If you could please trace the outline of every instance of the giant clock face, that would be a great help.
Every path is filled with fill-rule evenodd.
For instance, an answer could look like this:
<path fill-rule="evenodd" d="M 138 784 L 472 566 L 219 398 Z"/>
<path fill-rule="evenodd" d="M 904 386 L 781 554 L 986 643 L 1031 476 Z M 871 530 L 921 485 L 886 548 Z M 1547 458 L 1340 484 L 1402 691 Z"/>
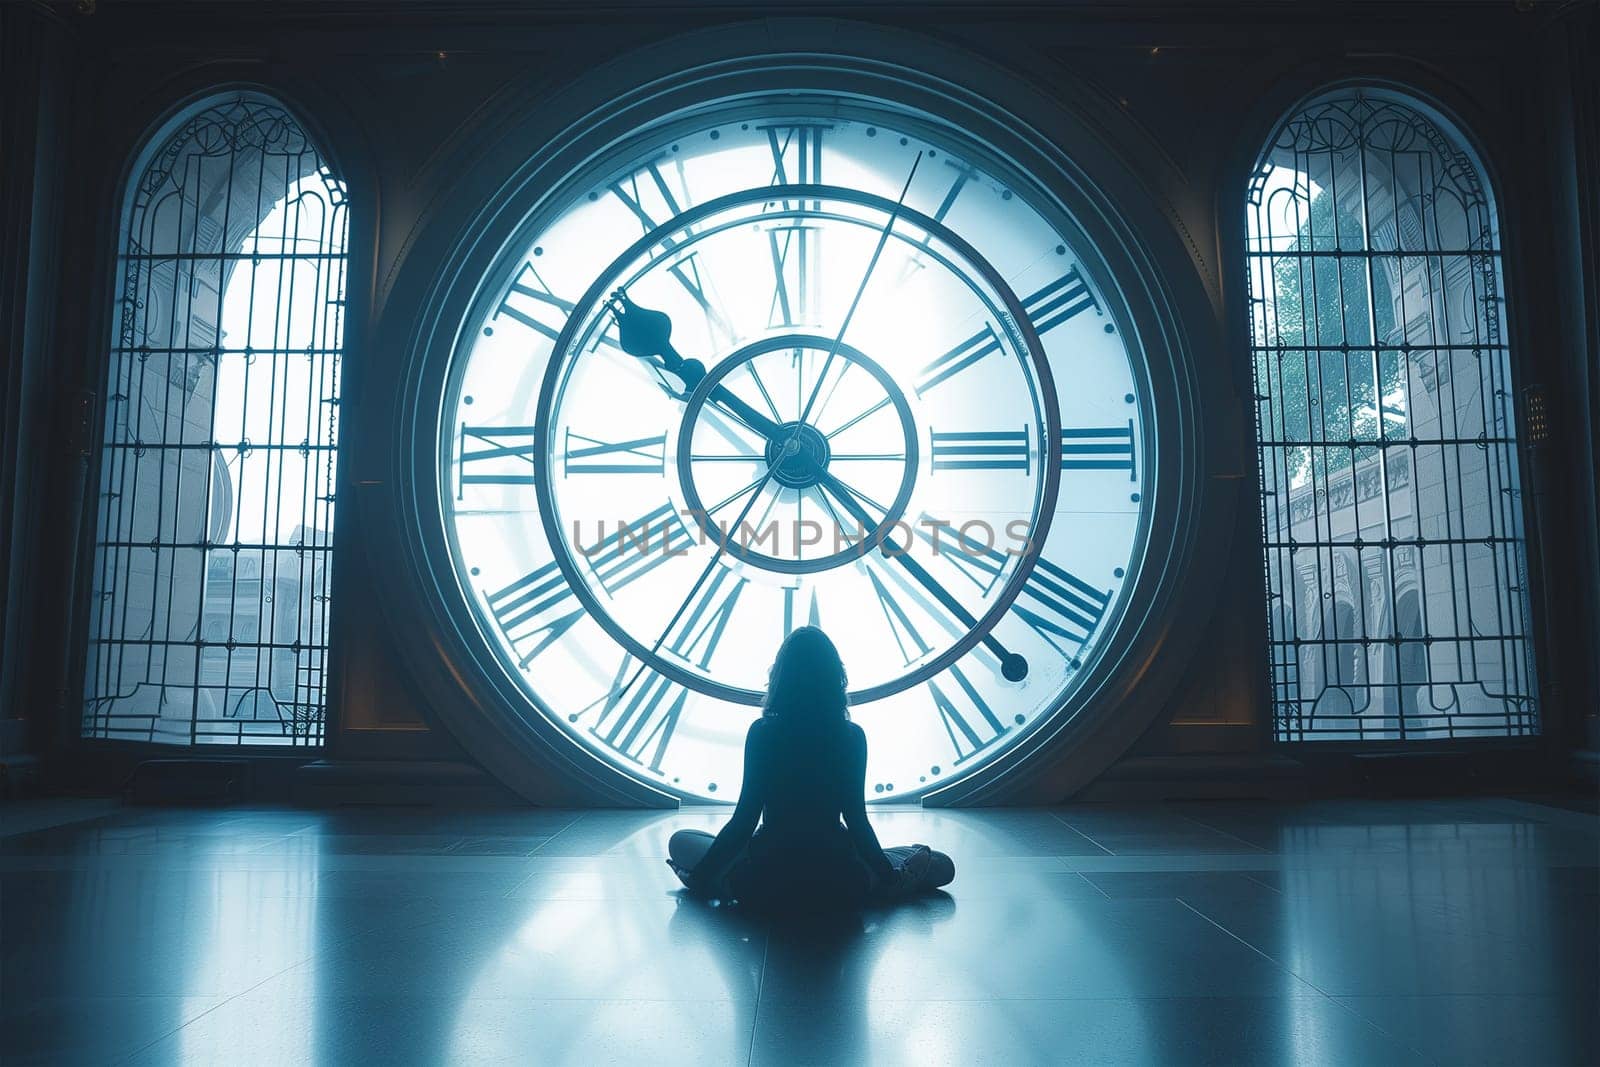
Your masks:
<path fill-rule="evenodd" d="M 962 134 L 886 105 L 814 95 L 713 104 L 636 133 L 539 213 L 485 281 L 455 350 L 440 422 L 441 500 L 462 606 L 535 715 L 614 769 L 681 797 L 734 799 L 740 783 L 743 735 L 759 707 L 772 657 L 790 629 L 817 624 L 838 644 L 850 678 L 851 716 L 869 735 L 868 799 L 905 799 L 970 773 L 1063 713 L 1109 641 L 1141 551 L 1150 453 L 1140 374 L 1114 287 L 1047 190 Z"/>

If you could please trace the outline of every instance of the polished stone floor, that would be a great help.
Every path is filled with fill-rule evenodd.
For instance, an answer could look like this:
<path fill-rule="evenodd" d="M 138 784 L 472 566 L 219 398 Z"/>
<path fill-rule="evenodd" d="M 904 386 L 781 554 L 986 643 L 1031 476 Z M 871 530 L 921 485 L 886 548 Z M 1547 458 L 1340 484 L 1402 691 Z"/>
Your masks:
<path fill-rule="evenodd" d="M 960 870 L 948 894 L 834 924 L 775 924 L 682 898 L 661 858 L 674 827 L 715 827 L 722 811 L 626 812 L 121 808 L 95 801 L 0 807 L 0 1063 L 650 1064 L 1411 1063 L 1588 1064 L 1598 1062 L 1599 838 L 1593 816 L 1511 799 L 1068 807 L 1048 810 L 878 812 L 884 843 L 926 841 L 953 854 Z"/>

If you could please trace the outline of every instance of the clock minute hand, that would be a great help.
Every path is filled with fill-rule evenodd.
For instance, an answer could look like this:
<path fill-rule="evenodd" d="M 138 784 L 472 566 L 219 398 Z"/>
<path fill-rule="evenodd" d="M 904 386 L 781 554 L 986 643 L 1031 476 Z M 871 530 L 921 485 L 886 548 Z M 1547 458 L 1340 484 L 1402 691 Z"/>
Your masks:
<path fill-rule="evenodd" d="M 883 530 L 877 545 L 886 559 L 891 559 L 903 568 L 957 619 L 970 629 L 977 627 L 978 621 L 966 607 L 909 554 L 909 546 L 903 547 L 891 539 L 889 530 Z M 857 522 L 863 532 L 878 523 L 856 498 L 854 492 L 833 474 L 825 472 L 818 483 L 819 487 L 828 491 Z M 991 632 L 983 636 L 982 643 L 1000 658 L 1004 672 L 1026 671 L 1026 661 L 1006 648 Z M 1006 673 L 1008 680 L 1019 680 Z"/>
<path fill-rule="evenodd" d="M 683 382 L 685 395 L 696 387 L 706 374 L 703 362 L 682 357 L 670 343 L 671 319 L 666 313 L 637 305 L 619 288 L 611 296 L 609 304 L 618 325 L 619 347 L 628 354 L 645 361 L 660 359 L 662 369 Z M 709 398 L 751 429 L 772 442 L 783 436 L 781 427 L 720 384 L 712 389 Z"/>

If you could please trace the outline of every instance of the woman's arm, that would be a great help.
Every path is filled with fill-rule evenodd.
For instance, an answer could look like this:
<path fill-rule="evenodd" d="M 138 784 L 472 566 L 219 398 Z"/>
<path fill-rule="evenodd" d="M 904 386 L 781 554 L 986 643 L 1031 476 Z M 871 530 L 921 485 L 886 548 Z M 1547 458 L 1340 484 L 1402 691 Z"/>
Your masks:
<path fill-rule="evenodd" d="M 895 876 L 894 870 L 884 853 L 866 814 L 864 797 L 867 753 L 865 734 L 859 727 L 851 723 L 850 754 L 851 762 L 846 780 L 849 791 L 843 799 L 842 814 L 857 855 L 865 862 L 880 885 L 890 882 Z"/>
<path fill-rule="evenodd" d="M 742 786 L 734 813 L 690 875 L 697 887 L 714 888 L 742 853 L 750 841 L 764 806 L 766 767 L 763 722 L 758 718 L 751 726 L 746 736 Z"/>

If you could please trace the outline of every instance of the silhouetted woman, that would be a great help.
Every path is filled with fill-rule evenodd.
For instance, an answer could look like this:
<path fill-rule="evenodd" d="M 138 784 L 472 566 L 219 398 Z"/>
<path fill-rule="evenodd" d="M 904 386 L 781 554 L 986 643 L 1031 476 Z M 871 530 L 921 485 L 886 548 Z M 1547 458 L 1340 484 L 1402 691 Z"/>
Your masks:
<path fill-rule="evenodd" d="M 836 906 L 907 895 L 948 884 L 955 877 L 952 859 L 921 845 L 883 850 L 866 816 L 864 797 L 867 750 L 865 733 L 848 718 L 845 671 L 835 646 L 820 629 L 805 626 L 790 633 L 770 670 L 764 713 L 747 731 L 741 794 L 731 819 L 716 837 L 699 830 L 680 830 L 670 839 L 668 863 L 693 893 L 749 903 Z"/>

